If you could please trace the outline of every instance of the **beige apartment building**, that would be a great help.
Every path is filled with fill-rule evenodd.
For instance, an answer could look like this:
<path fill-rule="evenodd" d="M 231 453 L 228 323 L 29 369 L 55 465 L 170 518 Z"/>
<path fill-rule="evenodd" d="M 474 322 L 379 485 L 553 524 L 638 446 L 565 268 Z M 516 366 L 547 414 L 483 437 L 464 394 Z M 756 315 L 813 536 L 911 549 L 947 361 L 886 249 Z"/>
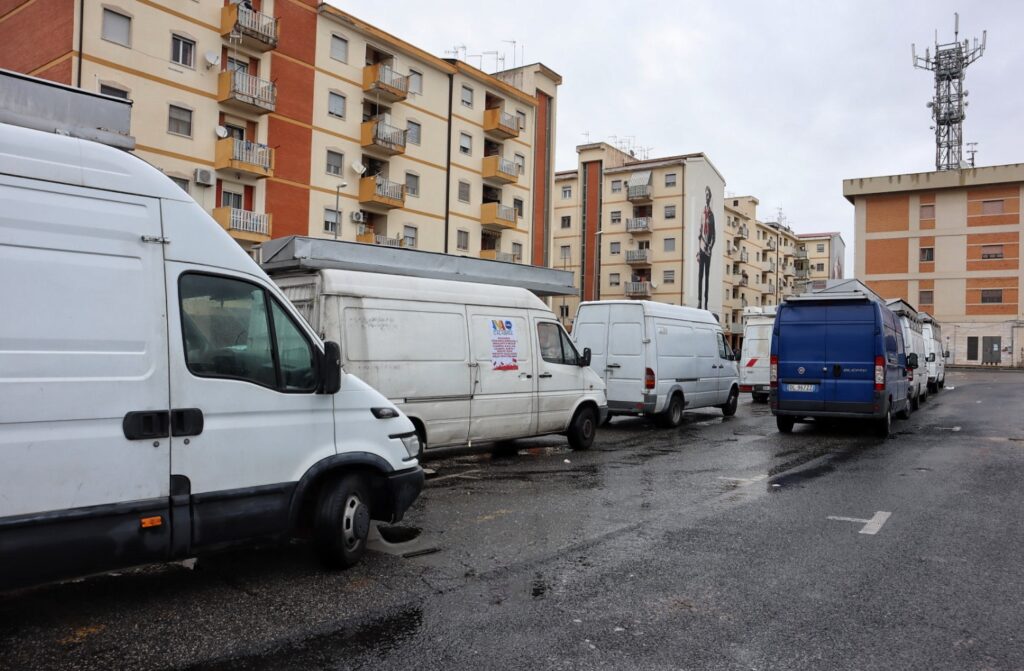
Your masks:
<path fill-rule="evenodd" d="M 843 180 L 844 195 L 855 207 L 855 276 L 885 298 L 904 298 L 919 309 L 933 314 L 942 326 L 942 336 L 952 364 L 1024 365 L 1024 317 L 1020 300 L 1024 279 L 1020 271 L 1022 237 L 1021 200 L 1024 195 L 1024 163 L 996 166 Z"/>
<path fill-rule="evenodd" d="M 558 74 L 538 63 L 491 76 L 463 62 L 438 58 L 341 10 L 313 0 L 257 0 L 242 4 L 220 0 L 112 0 L 103 3 L 62 0 L 16 0 L 0 4 L 0 66 L 133 101 L 132 126 L 139 155 L 162 170 L 193 196 L 245 248 L 277 236 L 306 235 L 543 265 L 548 248 Z"/>
<path fill-rule="evenodd" d="M 798 234 L 801 249 L 806 255 L 801 254 L 799 268 L 807 270 L 800 275 L 806 275 L 806 279 L 811 282 L 822 280 L 841 279 L 845 278 L 845 244 L 840 233 L 836 232 L 825 232 L 821 233 Z"/>
<path fill-rule="evenodd" d="M 721 315 L 726 237 L 723 209 L 724 179 L 704 153 L 639 160 L 628 153 L 603 142 L 577 146 L 578 169 L 556 173 L 554 194 L 554 225 L 549 266 L 573 272 L 579 295 L 552 299 L 552 307 L 569 329 L 580 300 L 619 299 L 647 299 L 673 304 L 705 307 Z"/>

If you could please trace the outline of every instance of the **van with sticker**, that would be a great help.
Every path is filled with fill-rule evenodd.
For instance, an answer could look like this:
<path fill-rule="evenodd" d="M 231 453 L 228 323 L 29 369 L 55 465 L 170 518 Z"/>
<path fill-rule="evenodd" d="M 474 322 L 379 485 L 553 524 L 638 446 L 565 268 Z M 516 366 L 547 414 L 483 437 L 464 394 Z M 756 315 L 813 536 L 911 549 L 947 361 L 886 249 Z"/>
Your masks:
<path fill-rule="evenodd" d="M 763 307 L 748 307 L 743 310 L 744 329 L 740 355 L 738 363 L 739 373 L 739 388 L 741 393 L 750 393 L 754 402 L 767 402 L 770 390 L 769 383 L 769 365 L 771 337 L 776 311 L 776 306 L 765 306 Z"/>
<path fill-rule="evenodd" d="M 537 296 L 524 288 L 336 269 L 324 269 L 311 273 L 277 276 L 275 281 L 320 334 L 340 343 L 343 367 L 382 393 L 414 422 L 425 455 L 440 450 L 550 434 L 565 434 L 572 449 L 589 449 L 607 412 L 604 383 L 590 368 L 590 352 L 578 349 L 550 310 Z"/>

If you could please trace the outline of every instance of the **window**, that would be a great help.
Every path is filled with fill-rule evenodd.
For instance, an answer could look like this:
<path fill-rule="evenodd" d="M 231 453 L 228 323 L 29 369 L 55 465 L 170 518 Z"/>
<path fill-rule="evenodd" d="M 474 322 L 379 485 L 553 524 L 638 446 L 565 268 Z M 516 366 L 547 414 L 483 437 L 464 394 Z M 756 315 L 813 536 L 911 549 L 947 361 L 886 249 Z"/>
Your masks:
<path fill-rule="evenodd" d="M 620 286 L 621 282 L 620 273 L 609 273 L 609 285 L 615 287 Z"/>
<path fill-rule="evenodd" d="M 618 193 L 622 191 L 622 180 L 612 180 L 611 185 L 611 191 L 614 193 Z"/>
<path fill-rule="evenodd" d="M 222 189 L 221 202 L 221 207 L 228 207 L 234 209 L 243 209 L 244 198 L 243 193 L 235 192 L 229 190 L 227 187 Z"/>
<path fill-rule="evenodd" d="M 985 304 L 986 303 L 992 304 L 993 303 L 1003 303 L 1003 289 L 981 289 L 981 303 Z"/>
<path fill-rule="evenodd" d="M 125 99 L 128 99 L 129 95 L 127 91 L 113 86 L 101 84 L 100 87 L 99 92 L 104 95 Z"/>
<path fill-rule="evenodd" d="M 643 250 L 646 249 L 650 249 L 650 240 L 638 240 L 637 243 L 637 249 Z"/>
<path fill-rule="evenodd" d="M 935 204 L 922 204 L 920 207 L 919 219 L 935 219 Z"/>
<path fill-rule="evenodd" d="M 515 211 L 518 218 L 523 218 L 524 214 L 524 201 L 519 198 L 513 198 L 513 207 Z"/>
<path fill-rule="evenodd" d="M 621 223 L 622 219 L 621 211 L 615 210 L 616 211 L 611 211 L 610 216 L 610 224 L 617 224 Z"/>
<path fill-rule="evenodd" d="M 1004 214 L 1004 201 L 1000 199 L 1001 200 L 987 200 L 982 202 L 982 214 L 988 215 L 999 214 Z"/>
<path fill-rule="evenodd" d="M 349 44 L 347 39 L 337 35 L 331 35 L 330 56 L 334 59 L 343 62 L 348 62 L 348 48 Z"/>
<path fill-rule="evenodd" d="M 131 18 L 125 15 L 109 9 L 104 8 L 102 19 L 102 39 L 120 44 L 124 46 L 130 46 L 131 42 Z"/>
<path fill-rule="evenodd" d="M 577 366 L 578 355 L 568 336 L 557 323 L 547 322 L 537 323 L 538 338 L 542 357 L 548 363 Z"/>
<path fill-rule="evenodd" d="M 674 252 L 676 247 L 676 242 L 674 237 L 668 237 L 664 239 L 664 251 L 669 252 Z"/>
<path fill-rule="evenodd" d="M 226 69 L 230 72 L 248 73 L 249 66 L 248 61 L 236 59 L 228 56 Z"/>
<path fill-rule="evenodd" d="M 562 195 L 562 199 L 570 199 L 572 196 L 572 186 L 563 186 L 561 191 Z"/>
<path fill-rule="evenodd" d="M 512 256 L 515 261 L 522 261 L 523 255 L 523 247 L 521 243 L 512 243 Z"/>
<path fill-rule="evenodd" d="M 326 173 L 333 175 L 341 175 L 343 170 L 343 165 L 344 159 L 343 154 L 331 150 L 327 150 L 326 161 Z"/>
<path fill-rule="evenodd" d="M 934 261 L 934 248 L 930 247 L 921 247 L 920 250 L 920 262 L 930 262 Z"/>
<path fill-rule="evenodd" d="M 192 133 L 192 111 L 186 108 L 170 105 L 169 107 L 168 128 L 168 132 L 175 134 L 191 137 Z"/>
<path fill-rule="evenodd" d="M 179 35 L 172 35 L 172 46 L 171 61 L 190 68 L 194 68 L 195 42 Z"/>
<path fill-rule="evenodd" d="M 1004 252 L 1003 245 L 999 244 L 997 245 L 983 245 L 981 251 L 981 259 L 1000 259 L 1004 258 Z"/>
<path fill-rule="evenodd" d="M 824 271 L 824 263 L 819 263 L 817 264 L 816 265 L 816 269 L 819 273 Z"/>
<path fill-rule="evenodd" d="M 170 179 L 185 192 L 189 194 L 190 188 L 190 183 L 189 179 L 171 176 Z"/>
<path fill-rule="evenodd" d="M 666 284 L 674 284 L 675 280 L 675 269 L 669 270 L 663 270 L 663 282 Z"/>
<path fill-rule="evenodd" d="M 617 255 L 621 253 L 621 243 L 617 241 L 611 242 L 609 247 L 611 255 Z"/>
<path fill-rule="evenodd" d="M 571 245 L 561 245 L 560 248 L 560 258 L 565 260 L 570 258 L 571 249 Z"/>
<path fill-rule="evenodd" d="M 461 153 L 467 155 L 471 155 L 472 151 L 472 137 L 468 134 L 464 133 L 460 133 L 460 143 L 459 145 Z"/>
<path fill-rule="evenodd" d="M 458 200 L 462 202 L 469 203 L 470 201 L 470 182 L 460 181 L 458 184 Z"/>
<path fill-rule="evenodd" d="M 561 229 L 567 229 L 571 227 L 571 216 L 561 216 Z"/>
<path fill-rule="evenodd" d="M 314 392 L 317 380 L 313 346 L 289 314 L 260 287 L 240 280 L 186 272 L 179 280 L 179 295 L 186 363 L 190 372 L 197 376 L 236 379 L 287 392 Z"/>
<path fill-rule="evenodd" d="M 411 93 L 422 94 L 423 90 L 423 74 L 410 68 L 408 75 L 408 91 Z"/>
<path fill-rule="evenodd" d="M 561 304 L 560 307 L 560 314 L 562 318 L 569 318 L 569 306 L 566 304 Z"/>
<path fill-rule="evenodd" d="M 420 123 L 413 121 L 407 121 L 407 142 L 413 144 L 419 145 L 421 142 L 421 138 L 422 128 Z"/>
<path fill-rule="evenodd" d="M 525 130 L 527 121 L 527 116 L 525 112 L 521 110 L 517 110 L 516 114 L 518 122 L 518 127 L 520 131 Z"/>
<path fill-rule="evenodd" d="M 525 156 L 517 152 L 514 156 L 514 162 L 518 169 L 518 174 L 522 175 L 525 174 L 525 170 L 526 160 Z"/>
<path fill-rule="evenodd" d="M 417 227 L 409 225 L 404 225 L 403 230 L 403 246 L 410 248 L 416 248 L 417 244 Z"/>
<path fill-rule="evenodd" d="M 920 290 L 919 293 L 919 305 L 931 305 L 934 303 L 933 292 L 932 290 Z"/>
<path fill-rule="evenodd" d="M 667 173 L 665 176 L 665 187 L 675 187 L 677 183 L 677 177 L 676 173 Z"/>
<path fill-rule="evenodd" d="M 242 127 L 233 124 L 225 123 L 224 126 L 228 132 L 228 136 L 241 141 L 245 141 L 245 133 L 246 129 Z"/>
<path fill-rule="evenodd" d="M 324 213 L 324 231 L 328 233 L 332 233 L 336 234 L 340 233 L 339 227 L 340 215 L 339 217 L 340 212 L 333 209 L 325 208 Z"/>
<path fill-rule="evenodd" d="M 329 92 L 328 101 L 328 111 L 329 115 L 340 118 L 345 118 L 346 112 L 346 97 L 339 93 L 333 92 Z"/>
<path fill-rule="evenodd" d="M 816 249 L 817 253 L 824 253 L 825 249 L 825 245 L 822 243 L 818 244 L 817 243 Z"/>
<path fill-rule="evenodd" d="M 464 251 L 467 251 L 469 246 L 469 232 L 465 230 L 457 230 L 457 249 Z"/>
<path fill-rule="evenodd" d="M 467 86 L 463 85 L 461 89 L 461 102 L 464 106 L 472 108 L 473 106 L 473 100 L 474 94 L 473 89 Z"/>
<path fill-rule="evenodd" d="M 664 208 L 664 215 L 665 219 L 675 219 L 676 215 L 676 205 L 666 205 Z"/>
<path fill-rule="evenodd" d="M 406 194 L 413 197 L 419 197 L 420 181 L 420 176 L 411 172 L 406 172 L 405 182 L 406 182 Z"/>

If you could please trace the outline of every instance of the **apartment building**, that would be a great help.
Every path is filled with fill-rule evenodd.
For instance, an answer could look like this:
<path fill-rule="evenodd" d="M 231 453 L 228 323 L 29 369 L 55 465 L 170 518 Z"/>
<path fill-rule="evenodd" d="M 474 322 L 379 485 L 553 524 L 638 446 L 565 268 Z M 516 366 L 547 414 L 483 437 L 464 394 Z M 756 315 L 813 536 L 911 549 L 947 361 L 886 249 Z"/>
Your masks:
<path fill-rule="evenodd" d="M 554 131 L 559 75 L 539 63 L 491 76 L 463 62 L 438 58 L 341 10 L 313 0 L 254 0 L 241 4 L 219 0 L 113 0 L 104 3 L 61 0 L 16 0 L 0 5 L 0 66 L 134 101 L 132 124 L 139 155 L 165 172 L 196 199 L 245 248 L 274 237 L 305 235 L 543 265 L 550 223 Z"/>
<path fill-rule="evenodd" d="M 933 314 L 942 324 L 942 333 L 953 364 L 1024 365 L 1024 320 L 1020 299 L 1024 278 L 1020 271 L 1022 221 L 1020 204 L 1024 193 L 1024 163 L 949 171 L 929 172 L 843 180 L 844 195 L 855 207 L 855 276 L 884 297 L 905 298 L 919 309 Z"/>
<path fill-rule="evenodd" d="M 568 327 L 580 300 L 617 299 L 648 299 L 674 304 L 705 307 L 721 315 L 724 270 L 725 222 L 723 210 L 724 179 L 705 154 L 698 153 L 641 160 L 604 142 L 577 146 L 578 169 L 559 172 L 555 175 L 553 231 L 549 266 L 574 272 L 579 295 L 553 300 L 553 308 Z"/>
<path fill-rule="evenodd" d="M 801 276 L 805 275 L 807 281 L 812 282 L 819 280 L 838 279 L 844 279 L 845 244 L 840 233 L 836 232 L 825 232 L 821 233 L 798 234 L 802 251 L 806 252 L 806 256 L 801 255 L 800 260 Z"/>

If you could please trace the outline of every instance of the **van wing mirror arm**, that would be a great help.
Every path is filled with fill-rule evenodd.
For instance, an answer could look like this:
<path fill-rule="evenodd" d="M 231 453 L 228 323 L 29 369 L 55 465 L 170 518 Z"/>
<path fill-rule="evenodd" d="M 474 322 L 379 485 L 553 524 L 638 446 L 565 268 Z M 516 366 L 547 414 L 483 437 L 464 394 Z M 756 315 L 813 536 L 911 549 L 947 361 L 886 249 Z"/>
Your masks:
<path fill-rule="evenodd" d="M 580 367 L 587 367 L 591 365 L 591 348 L 584 348 L 582 354 L 579 358 L 579 363 Z"/>

